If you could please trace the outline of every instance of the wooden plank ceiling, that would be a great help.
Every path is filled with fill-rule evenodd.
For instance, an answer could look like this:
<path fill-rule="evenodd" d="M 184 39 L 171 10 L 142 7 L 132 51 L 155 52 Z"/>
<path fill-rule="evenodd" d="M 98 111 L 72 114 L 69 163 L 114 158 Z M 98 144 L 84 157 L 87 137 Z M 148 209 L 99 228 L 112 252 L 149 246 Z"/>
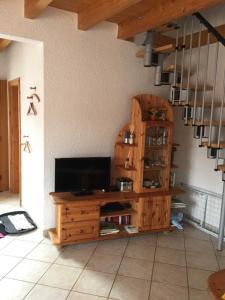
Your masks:
<path fill-rule="evenodd" d="M 32 18 L 36 17 L 49 5 L 61 9 L 77 13 L 78 15 L 78 28 L 82 30 L 86 30 L 102 21 L 108 20 L 107 21 L 118 24 L 118 38 L 130 40 L 132 38 L 138 33 L 153 29 L 157 29 L 161 32 L 168 30 L 168 24 L 179 18 L 186 16 L 203 9 L 225 3 L 225 0 L 154 0 L 73 0 L 24 0 L 25 17 Z"/>
<path fill-rule="evenodd" d="M 7 48 L 12 42 L 11 40 L 5 39 L 0 38 L 0 52 L 1 52 Z"/>

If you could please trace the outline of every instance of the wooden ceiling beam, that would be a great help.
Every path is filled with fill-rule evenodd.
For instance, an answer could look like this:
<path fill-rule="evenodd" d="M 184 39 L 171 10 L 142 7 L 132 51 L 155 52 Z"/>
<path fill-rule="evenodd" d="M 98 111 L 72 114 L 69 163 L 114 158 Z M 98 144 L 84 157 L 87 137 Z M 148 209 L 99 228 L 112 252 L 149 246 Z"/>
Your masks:
<path fill-rule="evenodd" d="M 119 24 L 118 34 L 118 38 L 125 39 L 132 37 L 141 32 L 156 28 L 162 25 L 175 20 L 182 17 L 186 16 L 203 9 L 223 3 L 224 3 L 224 0 L 197 0 L 199 1 L 191 0 L 175 0 L 171 1 L 165 0 L 159 1 L 151 1 L 148 9 L 145 14 L 131 19 L 123 23 Z"/>
<path fill-rule="evenodd" d="M 102 21 L 104 21 L 125 10 L 131 6 L 141 2 L 141 0 L 96 0 L 86 8 L 82 10 L 82 11 L 78 13 L 78 28 L 82 30 L 86 30 L 93 26 Z"/>
<path fill-rule="evenodd" d="M 52 1 L 53 0 L 24 0 L 24 14 L 25 18 L 33 19 L 39 16 L 48 6 Z"/>
<path fill-rule="evenodd" d="M 0 52 L 6 49 L 12 42 L 11 40 L 5 39 L 0 38 Z"/>

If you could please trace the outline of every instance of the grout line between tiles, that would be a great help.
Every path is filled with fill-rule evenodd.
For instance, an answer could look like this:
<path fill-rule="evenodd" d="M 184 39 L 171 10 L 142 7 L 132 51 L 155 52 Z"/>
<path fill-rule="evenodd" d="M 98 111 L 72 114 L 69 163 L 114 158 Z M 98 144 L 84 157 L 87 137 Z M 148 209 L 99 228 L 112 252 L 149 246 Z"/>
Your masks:
<path fill-rule="evenodd" d="M 93 256 L 96 251 L 97 248 L 99 244 L 99 242 L 97 242 L 96 246 L 92 252 L 84 267 L 83 268 L 82 272 L 80 274 L 73 285 L 72 285 L 71 289 L 70 289 L 68 294 L 66 298 L 65 299 L 65 300 L 68 299 L 69 296 L 72 291 L 74 291 L 73 289 L 76 284 L 85 270 L 86 267 L 89 262 Z"/>
<path fill-rule="evenodd" d="M 188 270 L 187 255 L 186 247 L 185 238 L 184 240 L 184 245 L 185 251 L 185 255 L 186 269 L 187 284 L 187 287 L 188 299 L 191 300 L 190 298 L 189 287 L 189 283 Z"/>
<path fill-rule="evenodd" d="M 148 299 L 150 300 L 151 292 L 152 285 L 153 279 L 153 275 L 155 264 L 156 253 L 158 245 L 158 232 L 156 235 L 156 242 L 154 254 L 153 261 L 153 263 L 151 277 L 149 290 L 149 294 Z"/>
<path fill-rule="evenodd" d="M 123 253 L 122 258 L 116 273 L 115 274 L 115 275 L 112 285 L 108 294 L 107 300 L 108 298 L 109 300 L 110 295 L 112 290 L 117 276 L 121 265 L 123 260 L 124 259 L 126 250 L 130 242 L 130 236 L 129 238 L 126 245 Z"/>

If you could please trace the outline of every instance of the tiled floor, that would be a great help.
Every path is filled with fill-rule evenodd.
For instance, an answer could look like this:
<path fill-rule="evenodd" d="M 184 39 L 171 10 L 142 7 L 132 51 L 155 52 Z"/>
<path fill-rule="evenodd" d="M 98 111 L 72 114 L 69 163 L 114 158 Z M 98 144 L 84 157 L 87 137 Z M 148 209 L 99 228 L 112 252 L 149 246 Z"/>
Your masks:
<path fill-rule="evenodd" d="M 207 292 L 206 282 L 207 278 L 212 272 L 225 267 L 225 251 L 219 254 L 216 250 L 216 241 L 206 234 L 186 224 L 184 232 L 180 231 L 169 233 L 151 234 L 138 237 L 77 245 L 72 245 L 60 249 L 54 246 L 38 231 L 18 237 L 7 237 L 0 240 L 0 300 L 6 300 L 105 300 L 189 300 L 205 300 L 210 299 Z M 2 202 L 0 195 L 0 204 L 1 210 L 8 209 L 10 205 L 7 199 Z"/>

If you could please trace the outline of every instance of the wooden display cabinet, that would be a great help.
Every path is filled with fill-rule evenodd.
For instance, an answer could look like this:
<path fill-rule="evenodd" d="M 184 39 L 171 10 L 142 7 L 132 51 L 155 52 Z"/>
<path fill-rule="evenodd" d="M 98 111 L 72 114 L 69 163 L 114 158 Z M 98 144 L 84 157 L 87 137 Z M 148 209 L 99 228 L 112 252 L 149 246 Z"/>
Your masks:
<path fill-rule="evenodd" d="M 152 95 L 140 95 L 133 98 L 131 121 L 121 129 L 116 139 L 114 151 L 114 172 L 113 177 L 115 182 L 117 177 L 127 177 L 133 180 L 133 190 L 139 193 L 161 191 L 168 191 L 170 178 L 171 164 L 172 139 L 173 133 L 173 113 L 171 107 L 167 101 Z M 124 142 L 124 136 L 126 132 L 130 132 L 134 134 L 134 142 L 131 144 Z"/>

